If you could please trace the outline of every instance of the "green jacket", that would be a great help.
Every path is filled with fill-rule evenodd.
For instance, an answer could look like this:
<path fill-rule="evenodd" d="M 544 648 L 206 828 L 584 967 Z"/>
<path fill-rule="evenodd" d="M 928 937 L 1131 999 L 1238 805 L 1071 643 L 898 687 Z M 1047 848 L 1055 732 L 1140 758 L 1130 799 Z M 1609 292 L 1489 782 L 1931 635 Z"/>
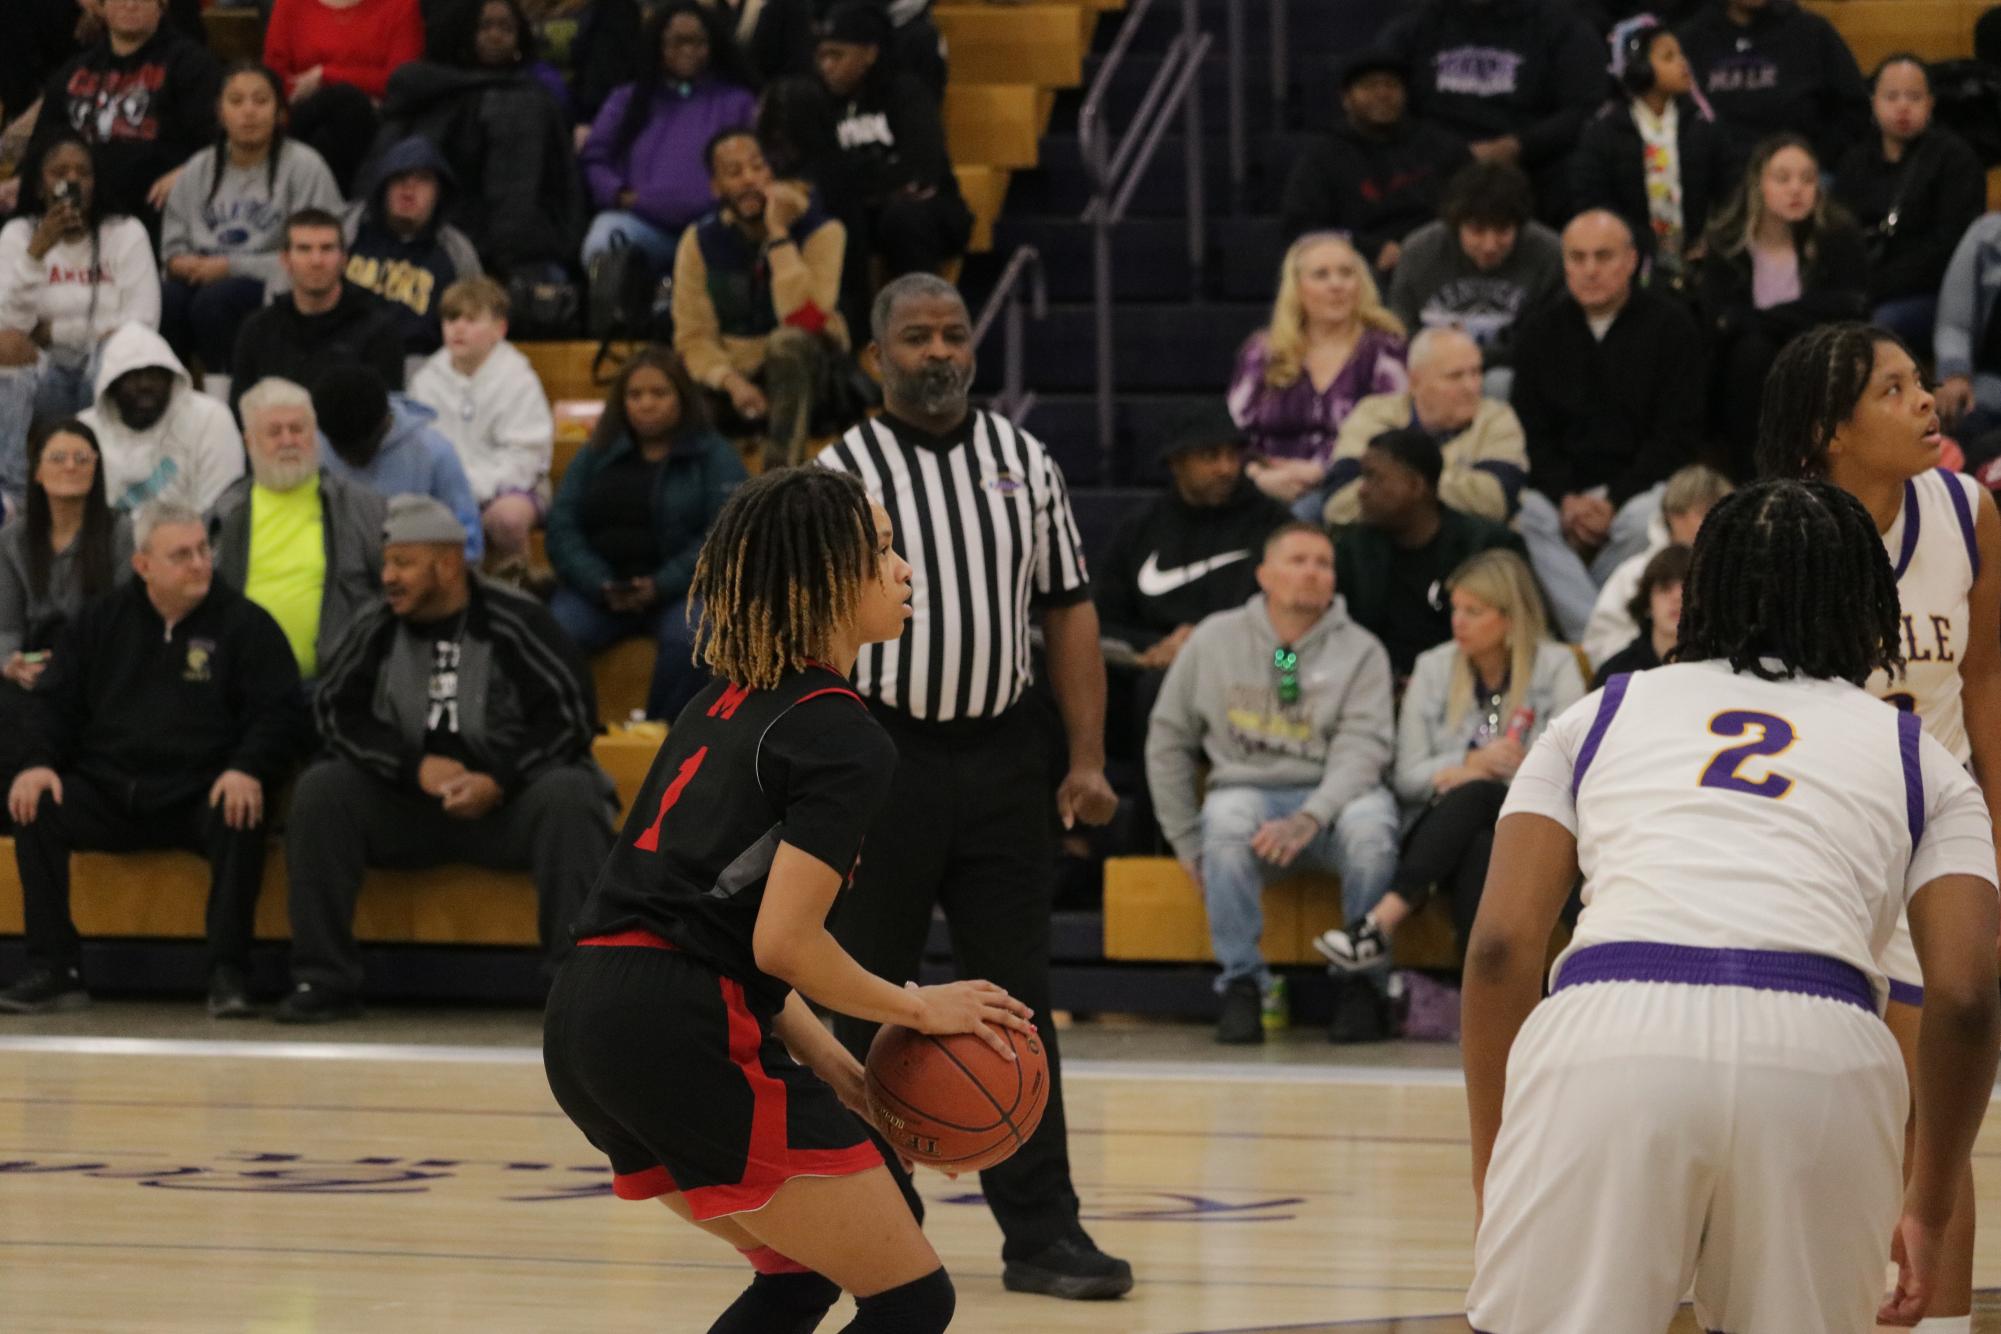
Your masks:
<path fill-rule="evenodd" d="M 674 445 L 659 473 L 652 504 L 655 538 L 663 563 L 650 575 L 662 602 L 682 598 L 690 587 L 702 543 L 728 496 L 748 478 L 737 449 L 712 431 Z M 560 580 L 572 590 L 594 601 L 600 599 L 602 586 L 616 577 L 610 565 L 599 555 L 581 522 L 582 501 L 600 470 L 634 450 L 631 438 L 622 436 L 604 449 L 586 447 L 566 467 L 546 521 L 547 554 Z"/>

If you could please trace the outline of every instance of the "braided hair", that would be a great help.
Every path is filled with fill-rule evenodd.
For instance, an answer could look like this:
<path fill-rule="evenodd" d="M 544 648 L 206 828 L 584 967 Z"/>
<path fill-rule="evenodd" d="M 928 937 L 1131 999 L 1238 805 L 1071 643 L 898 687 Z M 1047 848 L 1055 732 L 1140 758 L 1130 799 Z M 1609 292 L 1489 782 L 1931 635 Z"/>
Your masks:
<path fill-rule="evenodd" d="M 231 81 L 240 76 L 259 77 L 266 82 L 274 98 L 276 114 L 265 163 L 268 193 L 275 199 L 281 158 L 286 140 L 285 128 L 289 107 L 282 81 L 271 69 L 255 59 L 232 62 L 225 70 L 218 88 L 217 105 Z M 218 113 L 218 130 L 214 145 L 214 167 L 203 206 L 212 205 L 230 163 L 230 147 L 227 131 L 221 128 Z"/>
<path fill-rule="evenodd" d="M 1685 590 L 1678 642 L 1669 658 L 1680 663 L 1723 658 L 1733 670 L 1771 680 L 1804 677 L 1862 683 L 1877 669 L 1901 676 L 1900 605 L 1895 579 L 1875 524 L 1860 502 L 1840 488 L 1821 480 L 1774 480 L 1743 488 L 1718 503 L 1702 524 Z"/>
<path fill-rule="evenodd" d="M 724 506 L 700 552 L 690 591 L 690 606 L 700 605 L 695 654 L 719 677 L 757 689 L 772 689 L 783 675 L 829 656 L 831 635 L 857 614 L 863 584 L 877 575 L 876 529 L 867 493 L 854 477 L 813 466 L 770 471 L 742 485 Z"/>
<path fill-rule="evenodd" d="M 1879 326 L 1852 321 L 1820 325 L 1794 338 L 1781 350 L 1765 382 L 1762 396 L 1757 449 L 1758 472 L 1764 478 L 1825 478 L 1829 471 L 1828 448 L 1837 430 L 1855 414 L 1873 373 L 1878 344 L 1891 344 L 1910 352 L 1899 336 Z"/>

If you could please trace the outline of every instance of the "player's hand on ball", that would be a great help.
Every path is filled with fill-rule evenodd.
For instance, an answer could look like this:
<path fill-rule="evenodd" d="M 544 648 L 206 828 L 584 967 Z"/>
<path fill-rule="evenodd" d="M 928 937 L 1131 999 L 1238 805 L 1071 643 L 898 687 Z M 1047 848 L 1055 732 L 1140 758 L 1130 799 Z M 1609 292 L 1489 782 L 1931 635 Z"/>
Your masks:
<path fill-rule="evenodd" d="M 910 1025 L 919 1032 L 939 1036 L 960 1033 L 975 1034 L 1008 1060 L 1016 1059 L 1013 1048 L 995 1029 L 1008 1028 L 1025 1033 L 1033 1033 L 1032 1010 L 995 984 L 980 979 L 927 987 L 907 982 L 906 988 L 917 993 L 922 1007 L 917 1023 Z"/>

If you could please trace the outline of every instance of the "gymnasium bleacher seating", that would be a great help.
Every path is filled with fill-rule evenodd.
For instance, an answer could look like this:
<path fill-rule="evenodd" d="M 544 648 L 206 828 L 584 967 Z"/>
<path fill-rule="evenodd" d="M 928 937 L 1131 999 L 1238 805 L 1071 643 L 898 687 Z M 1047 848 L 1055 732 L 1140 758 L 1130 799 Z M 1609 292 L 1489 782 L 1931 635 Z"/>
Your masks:
<path fill-rule="evenodd" d="M 1265 318 L 1282 249 L 1276 214 L 1277 185 L 1307 136 L 1330 116 L 1333 65 L 1397 8 L 1396 0 L 1346 0 L 1337 8 L 1297 2 L 1291 6 L 1289 123 L 1279 123 L 1262 79 L 1271 6 L 1244 4 L 1251 76 L 1249 190 L 1233 199 L 1227 149 L 1228 99 L 1222 46 L 1227 0 L 1198 0 L 1201 23 L 1219 39 L 1197 86 L 1204 117 L 1211 262 L 1198 285 L 1185 256 L 1185 172 L 1179 123 L 1171 127 L 1115 238 L 1119 385 L 1116 444 L 1108 461 L 1095 441 L 1091 229 L 1079 219 L 1092 191 L 1076 126 L 1084 95 L 1123 23 L 1127 0 L 1033 0 L 1022 5 L 940 0 L 933 17 L 950 45 L 951 73 L 943 115 L 960 186 L 977 220 L 962 283 L 975 310 L 1017 246 L 1036 246 L 1044 261 L 1051 306 L 1029 341 L 1026 380 L 1040 398 L 1029 424 L 1063 464 L 1088 548 L 1100 551 L 1121 517 L 1158 482 L 1143 466 L 1166 423 L 1221 386 L 1239 344 Z M 450 867 L 436 872 L 371 872 L 357 916 L 357 936 L 372 946 L 415 947 L 416 953 L 371 955 L 393 993 L 525 999 L 534 995 L 535 898 L 527 877 Z M 1103 914 L 1059 913 L 1055 931 L 1056 1002 L 1065 1008 L 1207 1013 L 1209 940 L 1200 897 L 1171 857 L 1116 857 L 1105 865 Z M 199 973 L 191 944 L 163 955 L 147 946 L 200 940 L 207 870 L 193 854 L 79 855 L 74 915 L 91 948 L 117 957 L 125 987 L 190 986 Z M 1973 26 L 1988 0 L 1804 0 L 1838 27 L 1865 70 L 1896 49 L 1945 60 L 1971 55 Z M 598 742 L 597 755 L 629 802 L 658 743 L 658 732 L 617 726 L 643 698 L 653 652 L 651 641 L 628 641 L 595 662 L 601 715 L 615 728 Z M 1318 965 L 1311 937 L 1338 921 L 1339 896 L 1329 877 L 1302 874 L 1274 884 L 1265 894 L 1265 955 L 1276 965 Z M 581 445 L 602 389 L 593 376 L 594 342 L 523 344 L 558 411 L 557 475 Z M 1134 114 L 1178 24 L 1179 4 L 1159 4 L 1139 34 L 1107 100 L 1112 125 L 1123 128 Z M 1445 913 L 1429 911 L 1395 938 L 1400 963 L 1450 967 L 1455 951 Z M 0 840 L 0 939 L 0 970 L 19 960 L 20 893 L 9 840 Z M 211 46 L 225 59 L 256 54 L 256 16 L 248 8 L 209 11 Z M 283 861 L 274 842 L 257 923 L 261 942 L 285 938 Z M 505 966 L 471 962 L 447 947 L 508 947 Z M 1002 364 L 990 344 L 976 388 L 998 389 Z M 1295 993 L 1296 1008 L 1311 1014 L 1318 1000 L 1312 976 Z M 1990 177 L 1990 199 L 2001 199 L 2000 171 Z"/>

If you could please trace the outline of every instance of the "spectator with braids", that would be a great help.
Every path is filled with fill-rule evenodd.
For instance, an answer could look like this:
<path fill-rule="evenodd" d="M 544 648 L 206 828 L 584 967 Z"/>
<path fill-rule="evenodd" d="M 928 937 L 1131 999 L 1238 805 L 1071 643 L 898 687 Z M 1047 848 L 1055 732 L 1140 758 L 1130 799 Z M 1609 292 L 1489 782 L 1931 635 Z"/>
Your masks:
<path fill-rule="evenodd" d="M 707 682 L 707 673 L 694 659 L 695 630 L 701 603 L 687 599 L 703 542 L 728 496 L 747 476 L 738 452 L 711 429 L 704 402 L 679 358 L 665 348 L 648 348 L 629 359 L 608 389 L 604 411 L 590 442 L 567 467 L 546 519 L 548 555 L 559 581 L 550 610 L 570 638 L 588 654 L 628 637 L 655 636 L 659 646 L 646 709 L 650 718 L 673 720 Z"/>
<path fill-rule="evenodd" d="M 1867 680 L 1871 692 L 1917 714 L 1928 731 L 1980 780 L 1991 812 L 2001 808 L 2001 518 L 1991 497 L 1974 479 L 1939 469 L 1939 420 L 1935 403 L 1912 356 L 1893 334 L 1872 325 L 1845 323 L 1818 328 L 1789 345 L 1776 361 L 1765 389 L 1759 432 L 1759 464 L 1764 476 L 1821 478 L 1857 497 L 1870 516 L 1895 568 L 1900 609 L 1902 674 L 1878 671 Z M 1914 1062 L 1922 989 L 1908 929 L 1903 923 L 1881 961 L 1892 983 L 1887 1018 L 1910 1064 Z M 1973 1199 L 1969 1169 L 1949 1236 L 1952 1252 L 1935 1314 L 1962 1315 L 1970 1309 Z M 1798 614 L 1819 614 L 1807 605 Z"/>
<path fill-rule="evenodd" d="M 912 567 L 894 550 L 891 518 L 852 477 L 812 467 L 772 471 L 745 485 L 724 508 L 694 574 L 704 658 L 717 677 L 678 721 L 650 771 L 576 928 L 579 946 L 562 967 L 546 1008 L 544 1054 L 551 1090 L 568 1116 L 608 1158 L 621 1199 L 659 1199 L 679 1216 L 736 1247 L 756 1272 L 747 1289 L 712 1326 L 713 1334 L 815 1329 L 844 1289 L 859 1295 L 849 1334 L 940 1334 L 952 1320 L 954 1288 L 855 1110 L 865 1107 L 863 1066 L 820 1025 L 804 996 L 838 1013 L 933 1034 L 970 1033 L 1004 1051 L 1003 1029 L 1032 1032 L 1028 1007 L 988 981 L 909 988 L 868 970 L 827 931 L 827 917 L 858 862 L 873 814 L 886 805 L 898 750 L 848 684 L 862 646 L 897 639 L 910 615 Z M 755 1136 L 736 1051 L 753 1049 L 784 1099 L 785 1115 Z"/>
<path fill-rule="evenodd" d="M 260 63 L 239 62 L 226 71 L 216 109 L 221 129 L 214 144 L 196 153 L 178 176 L 165 206 L 160 250 L 165 267 L 162 332 L 182 360 L 198 359 L 207 373 L 227 374 L 240 324 L 263 305 L 267 285 L 284 273 L 279 259 L 286 219 L 301 208 L 318 208 L 338 213 L 344 206 L 328 165 L 312 147 L 286 138 L 286 98 L 278 76 Z"/>

